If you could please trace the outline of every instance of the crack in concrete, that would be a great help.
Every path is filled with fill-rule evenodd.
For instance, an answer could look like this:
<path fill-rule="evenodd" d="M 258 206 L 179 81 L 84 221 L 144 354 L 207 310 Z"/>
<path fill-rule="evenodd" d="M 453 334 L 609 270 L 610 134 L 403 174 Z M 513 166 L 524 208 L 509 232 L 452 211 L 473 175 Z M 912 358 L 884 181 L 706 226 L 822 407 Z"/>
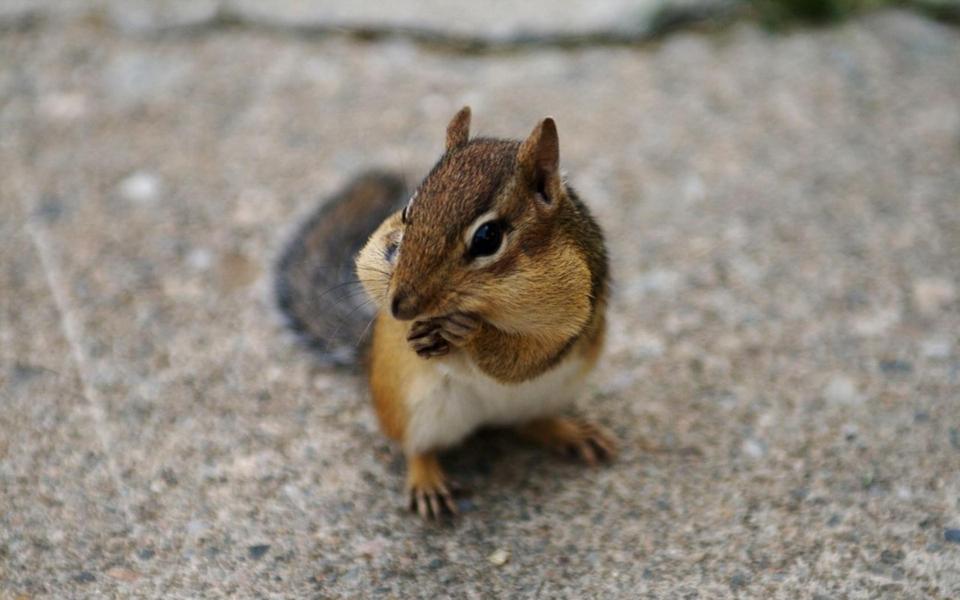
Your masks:
<path fill-rule="evenodd" d="M 24 227 L 39 257 L 46 282 L 60 317 L 59 322 L 60 328 L 67 342 L 81 384 L 82 396 L 88 403 L 94 423 L 95 433 L 103 449 L 107 468 L 117 490 L 125 520 L 125 529 L 130 530 L 135 522 L 131 508 L 128 492 L 120 476 L 118 467 L 112 455 L 113 444 L 103 400 L 90 382 L 87 360 L 79 340 L 83 338 L 83 333 L 65 291 L 60 283 L 62 277 L 54 259 L 50 245 L 43 232 L 28 218 Z M 20 194 L 25 214 L 30 214 L 25 195 Z"/>
<path fill-rule="evenodd" d="M 744 5 L 736 2 L 707 2 L 697 4 L 661 7 L 649 19 L 633 28 L 617 29 L 601 29 L 566 32 L 518 32 L 502 36 L 462 33 L 426 27 L 394 25 L 319 23 L 281 23 L 253 18 L 228 10 L 220 10 L 209 20 L 192 24 L 158 29 L 156 34 L 200 34 L 228 30 L 241 30 L 261 32 L 311 39 L 339 36 L 361 41 L 375 42 L 392 39 L 403 39 L 432 48 L 455 53 L 501 53 L 542 48 L 574 49 L 588 47 L 621 46 L 640 45 L 660 39 L 673 32 L 698 28 L 718 28 L 733 22 L 744 15 Z"/>
<path fill-rule="evenodd" d="M 181 36 L 189 37 L 234 30 L 252 31 L 308 39 L 339 37 L 374 42 L 389 39 L 404 39 L 429 47 L 456 53 L 497 53 L 539 48 L 573 49 L 587 47 L 622 46 L 642 45 L 660 39 L 673 32 L 695 29 L 718 29 L 746 16 L 746 4 L 737 0 L 717 1 L 706 0 L 681 6 L 665 5 L 653 12 L 649 18 L 621 29 L 609 28 L 585 29 L 581 31 L 531 32 L 519 31 L 501 36 L 464 33 L 428 27 L 381 24 L 322 23 L 316 22 L 291 23 L 253 17 L 223 5 L 204 18 L 185 22 L 151 24 L 141 27 L 125 28 L 101 10 L 92 10 L 72 21 L 84 21 L 111 28 L 122 33 L 152 37 Z M 0 19 L 0 31 L 32 31 L 53 26 L 56 20 L 41 9 L 20 12 Z"/>

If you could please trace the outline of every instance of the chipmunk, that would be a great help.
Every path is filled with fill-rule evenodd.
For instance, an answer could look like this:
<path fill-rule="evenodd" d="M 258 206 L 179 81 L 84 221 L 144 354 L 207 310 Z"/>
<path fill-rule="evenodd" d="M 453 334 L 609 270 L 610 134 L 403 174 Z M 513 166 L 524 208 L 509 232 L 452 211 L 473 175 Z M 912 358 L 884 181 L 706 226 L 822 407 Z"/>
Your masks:
<path fill-rule="evenodd" d="M 375 219 L 383 219 L 356 256 L 356 275 L 376 309 L 368 358 L 368 373 L 373 402 L 383 433 L 400 444 L 407 458 L 409 507 L 426 519 L 458 513 L 451 482 L 440 465 L 437 452 L 457 444 L 482 425 L 512 426 L 525 437 L 556 450 L 571 452 L 591 465 L 615 457 L 616 440 L 604 427 L 571 414 L 584 380 L 596 362 L 603 346 L 608 285 L 608 264 L 602 230 L 559 171 L 559 138 L 553 118 L 542 119 L 524 142 L 487 138 L 469 138 L 471 110 L 464 106 L 447 125 L 445 153 L 410 196 L 400 195 L 400 180 L 381 173 L 366 174 L 306 224 L 281 260 L 278 290 L 281 305 L 292 321 L 316 340 L 331 328 L 323 310 L 340 315 L 345 309 L 324 299 L 324 288 L 343 276 L 345 253 L 354 250 L 356 234 Z M 364 304 L 348 296 L 348 311 L 359 314 Z M 322 340 L 320 348 L 336 355 L 336 343 Z"/>

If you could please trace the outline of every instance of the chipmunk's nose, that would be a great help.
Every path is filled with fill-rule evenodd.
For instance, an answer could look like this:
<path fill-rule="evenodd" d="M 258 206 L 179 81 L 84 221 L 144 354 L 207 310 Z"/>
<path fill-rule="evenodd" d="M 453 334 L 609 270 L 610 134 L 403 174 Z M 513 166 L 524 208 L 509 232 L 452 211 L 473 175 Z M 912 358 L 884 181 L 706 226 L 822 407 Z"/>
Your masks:
<path fill-rule="evenodd" d="M 418 300 L 415 295 L 409 293 L 404 290 L 397 290 L 394 295 L 391 304 L 391 311 L 394 317 L 399 320 L 410 320 L 416 317 L 420 311 L 418 304 Z"/>

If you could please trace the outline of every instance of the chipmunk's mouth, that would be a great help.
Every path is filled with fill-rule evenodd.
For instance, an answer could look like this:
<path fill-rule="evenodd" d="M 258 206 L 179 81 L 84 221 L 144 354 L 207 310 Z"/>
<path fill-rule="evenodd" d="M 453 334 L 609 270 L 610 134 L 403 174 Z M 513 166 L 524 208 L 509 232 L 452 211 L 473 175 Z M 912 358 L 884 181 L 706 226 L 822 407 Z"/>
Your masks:
<path fill-rule="evenodd" d="M 418 293 L 413 289 L 403 286 L 399 286 L 388 295 L 387 307 L 395 319 L 403 321 L 430 319 L 464 311 L 458 299 L 460 294 L 443 293 L 439 296 Z"/>

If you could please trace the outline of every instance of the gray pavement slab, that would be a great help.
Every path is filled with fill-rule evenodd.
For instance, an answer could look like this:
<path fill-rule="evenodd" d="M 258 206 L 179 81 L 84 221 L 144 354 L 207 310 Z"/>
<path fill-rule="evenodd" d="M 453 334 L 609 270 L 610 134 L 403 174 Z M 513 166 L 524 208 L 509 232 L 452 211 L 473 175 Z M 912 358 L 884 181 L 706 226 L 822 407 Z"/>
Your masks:
<path fill-rule="evenodd" d="M 0 34 L 0 148 L 13 185 L 5 185 L 3 338 L 4 399 L 13 409 L 0 420 L 4 506 L 0 590 L 30 597 L 552 596 L 683 597 L 952 597 L 960 594 L 960 547 L 947 533 L 960 526 L 960 296 L 960 104 L 960 33 L 907 13 L 888 12 L 834 28 L 773 36 L 745 25 L 722 35 L 677 34 L 652 49 L 545 49 L 482 57 L 435 51 L 400 40 L 363 43 L 230 30 L 183 38 L 122 36 L 94 21 Z M 610 345 L 583 403 L 623 439 L 623 455 L 607 469 L 586 470 L 496 433 L 481 435 L 445 458 L 472 492 L 454 526 L 426 526 L 403 511 L 401 457 L 378 433 L 359 378 L 318 368 L 281 328 L 270 298 L 271 264 L 292 228 L 319 200 L 366 166 L 394 167 L 416 180 L 439 154 L 448 117 L 466 102 L 473 106 L 475 132 L 520 137 L 545 113 L 557 118 L 564 166 L 607 230 L 615 266 Z M 56 497 L 49 507 L 29 499 Z"/>

